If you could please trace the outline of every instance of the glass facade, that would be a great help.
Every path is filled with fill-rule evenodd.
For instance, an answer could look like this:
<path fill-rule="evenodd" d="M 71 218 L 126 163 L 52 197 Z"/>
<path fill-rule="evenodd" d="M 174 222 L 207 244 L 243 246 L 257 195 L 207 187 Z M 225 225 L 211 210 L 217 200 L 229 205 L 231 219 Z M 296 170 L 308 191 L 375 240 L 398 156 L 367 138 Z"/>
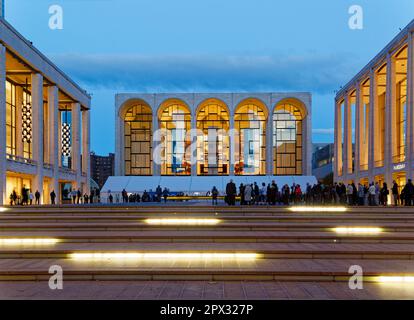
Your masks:
<path fill-rule="evenodd" d="M 152 112 L 150 106 L 143 104 L 138 104 L 128 109 L 125 118 L 124 140 L 125 146 L 125 175 L 152 175 Z"/>
<path fill-rule="evenodd" d="M 299 108 L 291 104 L 283 104 L 277 106 L 273 114 L 273 147 L 274 175 L 302 175 L 302 121 L 303 117 Z"/>
<path fill-rule="evenodd" d="M 238 107 L 235 113 L 234 119 L 235 129 L 235 168 L 234 166 L 235 175 L 266 175 L 266 116 L 265 109 L 258 103 L 254 103 L 243 104 Z"/>
<path fill-rule="evenodd" d="M 378 150 L 375 154 L 375 167 L 381 167 L 384 165 L 385 149 L 385 112 L 386 104 L 387 70 L 387 65 L 385 65 L 377 71 L 377 107 L 378 117 L 377 136 L 376 134 L 378 144 L 376 143 Z"/>
<path fill-rule="evenodd" d="M 404 162 L 406 157 L 405 153 L 406 141 L 406 116 L 407 94 L 407 63 L 408 51 L 407 47 L 406 47 L 396 55 L 395 59 L 396 77 L 396 97 L 395 122 L 395 130 L 396 146 L 394 150 L 393 162 L 396 163 Z"/>
<path fill-rule="evenodd" d="M 161 109 L 159 119 L 159 126 L 161 130 L 161 175 L 191 175 L 191 138 L 190 134 L 191 126 L 191 113 L 186 105 L 179 103 L 166 104 Z"/>
<path fill-rule="evenodd" d="M 16 86 L 12 83 L 6 80 L 6 153 L 12 155 L 16 155 Z"/>
<path fill-rule="evenodd" d="M 225 104 L 218 100 L 212 99 L 203 104 L 199 109 L 197 116 L 197 128 L 199 132 L 197 135 L 197 175 L 229 175 L 229 145 L 230 147 L 229 129 L 230 125 L 229 120 L 229 113 Z"/>
<path fill-rule="evenodd" d="M 360 114 L 362 123 L 362 126 L 360 126 L 360 141 L 361 145 L 360 160 L 360 170 L 364 171 L 368 169 L 368 151 L 369 133 L 370 123 L 369 119 L 370 115 L 370 90 L 371 88 L 370 83 L 370 78 L 363 83 L 362 88 L 362 109 Z"/>

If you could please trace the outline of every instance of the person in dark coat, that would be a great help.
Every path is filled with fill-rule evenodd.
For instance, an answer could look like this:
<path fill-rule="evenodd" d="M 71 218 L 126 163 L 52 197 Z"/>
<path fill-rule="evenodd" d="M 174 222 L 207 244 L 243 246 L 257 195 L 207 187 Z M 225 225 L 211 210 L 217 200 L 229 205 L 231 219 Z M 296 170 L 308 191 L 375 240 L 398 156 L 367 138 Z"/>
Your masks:
<path fill-rule="evenodd" d="M 41 196 L 39 191 L 37 190 L 36 189 L 35 196 L 35 203 L 36 205 L 40 205 L 40 196 Z"/>
<path fill-rule="evenodd" d="M 398 185 L 394 179 L 392 189 L 392 196 L 394 204 L 394 206 L 398 206 L 399 202 L 399 190 Z"/>
<path fill-rule="evenodd" d="M 235 198 L 237 193 L 237 189 L 235 184 L 232 179 L 226 186 L 226 193 L 228 200 L 228 204 L 232 206 L 236 205 L 235 204 Z"/>
<path fill-rule="evenodd" d="M 213 205 L 217 205 L 218 203 L 217 198 L 219 193 L 217 188 L 214 186 L 211 192 L 212 198 L 212 203 Z"/>
<path fill-rule="evenodd" d="M 56 194 L 54 190 L 52 190 L 51 194 L 50 192 L 51 204 L 53 205 L 57 203 L 55 203 L 56 195 Z"/>
<path fill-rule="evenodd" d="M 245 203 L 245 196 L 244 191 L 245 193 L 245 187 L 243 183 L 241 183 L 239 187 L 240 203 L 240 205 L 244 205 Z"/>
<path fill-rule="evenodd" d="M 405 197 L 405 204 L 406 206 L 410 206 L 412 205 L 412 201 L 414 193 L 414 186 L 411 179 L 408 179 L 408 181 L 404 189 L 405 189 L 404 195 Z"/>

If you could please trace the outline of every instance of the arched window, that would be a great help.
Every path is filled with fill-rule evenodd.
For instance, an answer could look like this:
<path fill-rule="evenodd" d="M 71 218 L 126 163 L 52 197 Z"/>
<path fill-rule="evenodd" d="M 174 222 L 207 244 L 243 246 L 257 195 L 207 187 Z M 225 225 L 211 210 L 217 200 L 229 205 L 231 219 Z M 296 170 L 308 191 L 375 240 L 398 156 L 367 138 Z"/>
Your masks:
<path fill-rule="evenodd" d="M 273 154 L 274 164 L 274 175 L 302 175 L 302 125 L 303 115 L 298 107 L 290 103 L 281 103 L 275 109 L 273 115 L 273 146 L 274 150 Z"/>
<path fill-rule="evenodd" d="M 152 112 L 150 106 L 143 104 L 136 104 L 128 109 L 125 116 L 124 123 L 125 131 L 124 129 L 125 147 L 125 175 L 152 175 Z"/>
<path fill-rule="evenodd" d="M 406 158 L 405 150 L 406 144 L 406 132 L 407 104 L 407 74 L 408 48 L 406 47 L 398 53 L 395 57 L 396 87 L 396 96 L 395 94 L 396 101 L 395 124 L 395 132 L 396 142 L 393 148 L 393 163 L 397 163 L 404 162 Z"/>
<path fill-rule="evenodd" d="M 229 113 L 225 104 L 219 100 L 213 99 L 209 99 L 200 106 L 197 115 L 197 129 L 200 131 L 197 135 L 197 175 L 229 175 Z"/>
<path fill-rule="evenodd" d="M 235 168 L 234 166 L 235 175 L 266 175 L 266 110 L 262 103 L 253 100 L 242 102 L 236 110 L 234 118 L 235 129 L 235 148 L 234 152 L 235 158 Z"/>
<path fill-rule="evenodd" d="M 161 139 L 161 175 L 191 175 L 191 139 L 189 132 L 191 129 L 191 114 L 187 106 L 183 103 L 179 101 L 166 101 L 160 108 L 159 117 L 160 129 L 162 130 Z"/>

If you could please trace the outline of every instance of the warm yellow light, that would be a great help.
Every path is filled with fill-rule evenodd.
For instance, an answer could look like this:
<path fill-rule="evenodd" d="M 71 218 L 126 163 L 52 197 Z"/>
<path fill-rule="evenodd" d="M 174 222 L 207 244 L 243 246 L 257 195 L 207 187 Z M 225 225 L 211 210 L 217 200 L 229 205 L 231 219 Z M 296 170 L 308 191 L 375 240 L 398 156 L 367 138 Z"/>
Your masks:
<path fill-rule="evenodd" d="M 378 282 L 385 283 L 414 283 L 414 276 L 379 276 L 374 279 Z"/>
<path fill-rule="evenodd" d="M 295 206 L 297 207 L 293 207 L 289 208 L 290 211 L 297 212 L 343 212 L 347 211 L 347 208 L 345 207 L 313 207 L 299 206 Z"/>
<path fill-rule="evenodd" d="M 170 219 L 164 218 L 166 219 L 147 219 L 146 218 L 145 223 L 152 225 L 215 225 L 219 223 L 221 221 L 218 219 L 194 219 L 188 218 L 179 219 L 181 218 L 174 219 Z"/>
<path fill-rule="evenodd" d="M 1 207 L 0 207 L 0 212 L 4 212 L 10 209 L 7 208 Z"/>
<path fill-rule="evenodd" d="M 0 245 L 51 245 L 55 244 L 60 241 L 58 239 L 50 238 L 4 238 L 0 239 Z"/>
<path fill-rule="evenodd" d="M 158 253 L 154 252 L 148 253 L 130 252 L 126 253 L 118 252 L 96 252 L 94 253 L 74 253 L 70 254 L 70 258 L 78 260 L 141 260 L 160 259 L 164 260 L 173 259 L 198 260 L 254 260 L 258 258 L 258 254 L 254 253 L 203 253 L 199 252 L 189 253 Z"/>
<path fill-rule="evenodd" d="M 378 234 L 384 231 L 382 230 L 384 229 L 377 227 L 336 227 L 338 228 L 333 228 L 333 231 L 340 234 Z"/>

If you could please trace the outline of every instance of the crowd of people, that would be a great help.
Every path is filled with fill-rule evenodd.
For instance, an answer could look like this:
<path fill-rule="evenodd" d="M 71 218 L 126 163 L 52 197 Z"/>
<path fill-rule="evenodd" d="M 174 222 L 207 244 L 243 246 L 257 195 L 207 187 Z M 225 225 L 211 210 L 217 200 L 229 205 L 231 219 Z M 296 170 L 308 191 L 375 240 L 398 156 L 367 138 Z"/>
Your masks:
<path fill-rule="evenodd" d="M 410 178 L 407 183 L 401 190 L 395 180 L 390 190 L 385 182 L 380 186 L 378 182 L 367 185 L 351 183 L 346 185 L 342 183 L 335 183 L 331 185 L 326 185 L 320 182 L 314 185 L 307 183 L 303 190 L 301 185 L 295 183 L 290 186 L 286 184 L 279 188 L 275 181 L 269 184 L 262 183 L 260 186 L 255 182 L 252 184 L 240 184 L 238 188 L 232 180 L 226 185 L 225 196 L 225 202 L 229 205 L 235 205 L 237 196 L 240 200 L 240 205 L 287 205 L 294 204 L 317 205 L 328 205 L 339 204 L 353 206 L 387 206 L 389 197 L 391 195 L 392 206 L 410 206 L 414 205 L 414 185 Z M 213 197 L 213 204 L 217 204 L 217 198 Z M 215 186 L 212 190 L 218 190 Z"/>
<path fill-rule="evenodd" d="M 79 190 L 64 189 L 62 192 L 62 197 L 66 203 L 77 204 L 100 203 L 100 189 L 92 189 L 90 194 L 84 194 Z M 24 185 L 21 190 L 20 195 L 14 189 L 9 197 L 9 203 L 11 206 L 18 205 L 26 206 L 29 205 L 41 205 L 41 194 L 37 189 L 35 193 Z M 54 206 L 57 202 L 56 200 L 57 196 L 55 190 L 52 190 L 49 195 L 50 202 L 48 202 Z"/>
<path fill-rule="evenodd" d="M 387 183 L 371 182 L 369 185 L 351 183 L 347 184 L 337 183 L 330 185 L 319 183 L 312 185 L 308 183 L 303 187 L 297 184 L 278 186 L 274 180 L 270 184 L 263 183 L 241 184 L 237 186 L 232 180 L 226 185 L 224 199 L 225 203 L 231 206 L 238 204 L 243 205 L 330 205 L 339 204 L 353 206 L 387 206 L 390 198 L 393 206 L 414 206 L 414 185 L 410 178 L 404 187 L 400 188 L 395 180 L 389 190 Z M 128 193 L 125 189 L 120 193 L 113 193 L 108 191 L 106 203 L 118 203 L 167 202 L 169 196 L 186 196 L 181 192 L 171 193 L 169 189 L 158 185 L 155 191 L 145 190 L 142 194 L 136 193 Z M 88 194 L 84 194 L 79 190 L 63 190 L 62 195 L 67 203 L 78 204 L 101 203 L 100 189 L 94 189 Z M 41 195 L 37 189 L 35 193 L 24 185 L 19 196 L 14 189 L 10 196 L 10 205 L 40 205 Z M 206 196 L 212 199 L 212 204 L 217 206 L 220 193 L 215 185 L 211 191 L 207 192 Z M 51 204 L 56 204 L 56 194 L 54 190 L 49 194 Z"/>

